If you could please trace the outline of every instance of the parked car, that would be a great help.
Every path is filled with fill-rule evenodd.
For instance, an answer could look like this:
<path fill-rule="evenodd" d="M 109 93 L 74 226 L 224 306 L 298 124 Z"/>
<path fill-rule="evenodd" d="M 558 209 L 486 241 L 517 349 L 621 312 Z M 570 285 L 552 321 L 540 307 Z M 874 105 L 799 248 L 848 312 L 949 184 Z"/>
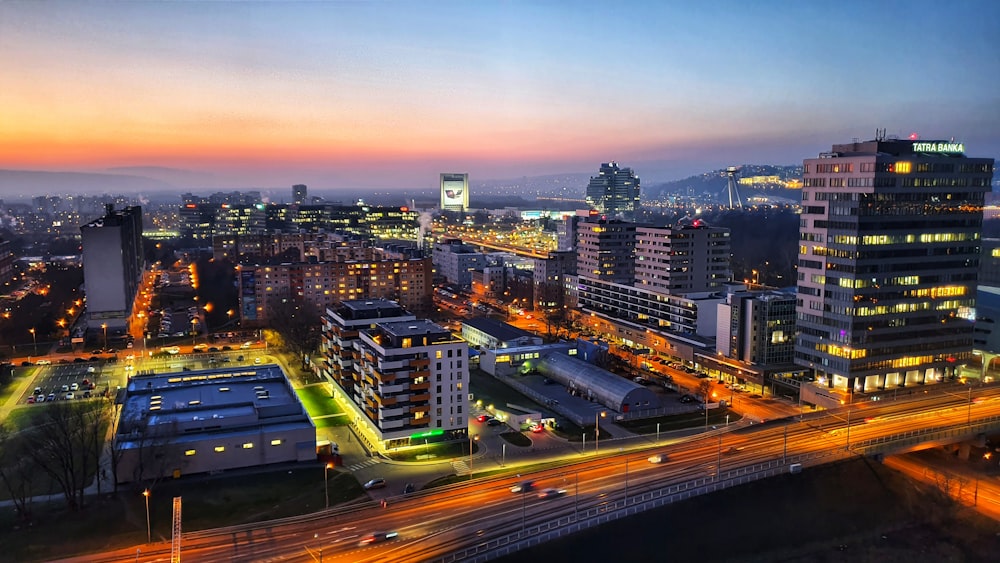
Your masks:
<path fill-rule="evenodd" d="M 44 395 L 38 395 L 35 401 L 37 403 L 42 403 L 46 401 L 46 396 Z"/>
<path fill-rule="evenodd" d="M 364 489 L 369 490 L 383 488 L 386 486 L 386 481 L 382 478 L 376 478 L 370 480 L 364 484 Z"/>
<path fill-rule="evenodd" d="M 415 486 L 411 483 L 407 483 L 405 487 L 404 486 L 403 494 L 410 494 L 414 492 L 415 490 Z"/>
<path fill-rule="evenodd" d="M 35 395 L 40 395 L 44 393 L 40 387 L 35 387 L 33 393 Z"/>
<path fill-rule="evenodd" d="M 68 400 L 72 400 L 75 398 L 75 394 L 72 392 L 68 392 L 67 394 L 66 392 L 65 399 Z"/>
<path fill-rule="evenodd" d="M 47 401 L 51 401 L 50 402 L 55 400 L 55 393 L 49 393 L 46 399 Z"/>
<path fill-rule="evenodd" d="M 64 385 L 61 386 L 61 391 L 63 392 L 67 392 L 70 390 L 69 385 L 64 384 Z"/>
<path fill-rule="evenodd" d="M 503 423 L 499 420 L 495 418 L 490 418 L 487 422 L 488 427 L 489 426 L 498 426 L 502 424 Z"/>
<path fill-rule="evenodd" d="M 30 395 L 27 399 L 27 404 L 32 404 L 36 402 L 36 396 L 34 395 Z"/>

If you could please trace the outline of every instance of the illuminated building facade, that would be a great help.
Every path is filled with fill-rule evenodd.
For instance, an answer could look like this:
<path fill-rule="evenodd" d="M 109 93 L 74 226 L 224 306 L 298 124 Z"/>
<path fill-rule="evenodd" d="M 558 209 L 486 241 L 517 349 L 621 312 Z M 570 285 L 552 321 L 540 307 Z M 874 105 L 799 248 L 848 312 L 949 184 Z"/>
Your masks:
<path fill-rule="evenodd" d="M 798 266 L 796 363 L 814 369 L 819 383 L 843 393 L 849 403 L 852 394 L 940 380 L 956 375 L 957 368 L 972 358 L 973 324 L 965 315 L 975 304 L 984 194 L 990 189 L 994 160 L 965 157 L 963 145 L 944 141 L 878 140 L 833 146 L 831 151 L 804 161 L 802 204 Z"/>
<path fill-rule="evenodd" d="M 626 219 L 632 219 L 636 210 L 640 208 L 640 180 L 634 173 L 631 168 L 620 168 L 616 162 L 602 163 L 598 176 L 592 176 L 586 189 L 586 202 L 590 208 L 611 218 Z"/>
<path fill-rule="evenodd" d="M 440 206 L 442 210 L 461 211 L 467 210 L 469 206 L 469 186 L 467 173 L 442 173 L 440 176 Z"/>
<path fill-rule="evenodd" d="M 469 366 L 466 342 L 446 329 L 428 320 L 412 320 L 380 322 L 373 328 L 360 331 L 354 344 L 357 360 L 354 365 L 361 388 L 361 396 L 355 411 L 355 426 L 374 449 L 381 451 L 408 446 L 423 445 L 425 440 L 434 441 L 462 439 L 467 436 L 468 422 Z"/>
<path fill-rule="evenodd" d="M 360 372 L 354 368 L 359 361 L 360 353 L 354 348 L 354 344 L 359 338 L 359 331 L 374 328 L 377 323 L 396 321 L 415 321 L 416 317 L 407 311 L 396 302 L 384 299 L 372 299 L 370 300 L 347 300 L 333 307 L 327 308 L 322 319 L 322 330 L 320 350 L 321 359 L 312 363 L 317 375 L 340 388 L 343 393 L 355 403 L 360 405 L 364 396 Z"/>
<path fill-rule="evenodd" d="M 732 276 L 730 266 L 731 243 L 729 229 L 711 226 L 699 219 L 687 219 L 672 227 L 652 227 L 640 226 L 636 227 L 635 260 L 635 286 L 664 293 L 677 294 L 720 290 Z"/>
<path fill-rule="evenodd" d="M 269 265 L 240 265 L 239 282 L 241 321 L 248 326 L 265 326 L 272 315 L 286 313 L 285 304 L 314 307 L 321 310 L 346 300 L 385 298 L 395 300 L 408 309 L 417 312 L 428 311 L 432 301 L 432 265 L 430 259 L 343 261 L 333 262 L 303 262 Z"/>
<path fill-rule="evenodd" d="M 632 285 L 634 281 L 636 224 L 594 216 L 578 223 L 577 234 L 577 275 L 623 284 Z"/>

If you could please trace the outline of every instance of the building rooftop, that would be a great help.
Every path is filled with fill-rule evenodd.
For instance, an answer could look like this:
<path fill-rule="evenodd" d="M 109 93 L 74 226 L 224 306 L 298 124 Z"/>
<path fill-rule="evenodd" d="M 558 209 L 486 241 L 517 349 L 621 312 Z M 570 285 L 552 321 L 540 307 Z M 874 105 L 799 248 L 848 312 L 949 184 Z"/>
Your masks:
<path fill-rule="evenodd" d="M 346 300 L 341 302 L 339 307 L 336 312 L 340 316 L 346 320 L 355 320 L 385 318 L 397 317 L 406 315 L 409 313 L 395 301 L 384 299 L 370 299 L 368 300 Z"/>
<path fill-rule="evenodd" d="M 504 322 L 494 319 L 486 317 L 478 317 L 470 319 L 463 320 L 463 324 L 478 330 L 494 338 L 499 341 L 506 341 L 515 340 L 519 338 L 536 336 L 531 333 Z"/>
<path fill-rule="evenodd" d="M 233 431 L 242 428 L 270 424 L 308 421 L 308 417 L 280 367 L 276 365 L 230 368 L 132 377 L 125 391 L 118 435 L 142 435 L 150 429 L 167 429 L 166 433 L 177 435 L 186 433 L 219 430 Z"/>

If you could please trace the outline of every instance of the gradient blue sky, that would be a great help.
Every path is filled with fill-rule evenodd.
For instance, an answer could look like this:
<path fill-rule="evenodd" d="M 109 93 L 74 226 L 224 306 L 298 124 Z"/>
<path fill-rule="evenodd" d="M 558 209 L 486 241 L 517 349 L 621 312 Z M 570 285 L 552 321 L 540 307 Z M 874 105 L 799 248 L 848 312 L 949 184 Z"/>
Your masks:
<path fill-rule="evenodd" d="M 787 2 L 429 2 L 201 3 L 0 2 L 0 169 L 90 171 L 119 166 L 166 166 L 211 173 L 217 186 L 268 187 L 304 182 L 315 188 L 433 188 L 441 171 L 468 171 L 473 180 L 571 172 L 596 172 L 600 162 L 613 159 L 636 170 L 646 184 L 732 164 L 757 163 L 794 164 L 853 137 L 871 138 L 877 126 L 892 134 L 961 140 L 973 156 L 1000 156 L 1000 2 L 883 1 Z"/>

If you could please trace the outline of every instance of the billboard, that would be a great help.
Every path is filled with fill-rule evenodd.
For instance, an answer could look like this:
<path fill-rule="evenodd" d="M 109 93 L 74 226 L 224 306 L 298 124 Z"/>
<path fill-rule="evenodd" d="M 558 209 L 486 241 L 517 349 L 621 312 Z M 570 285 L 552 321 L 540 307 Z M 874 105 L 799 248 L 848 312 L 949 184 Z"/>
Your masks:
<path fill-rule="evenodd" d="M 464 210 L 468 208 L 469 199 L 468 186 L 468 173 L 442 173 L 440 176 L 441 190 L 441 209 Z"/>

